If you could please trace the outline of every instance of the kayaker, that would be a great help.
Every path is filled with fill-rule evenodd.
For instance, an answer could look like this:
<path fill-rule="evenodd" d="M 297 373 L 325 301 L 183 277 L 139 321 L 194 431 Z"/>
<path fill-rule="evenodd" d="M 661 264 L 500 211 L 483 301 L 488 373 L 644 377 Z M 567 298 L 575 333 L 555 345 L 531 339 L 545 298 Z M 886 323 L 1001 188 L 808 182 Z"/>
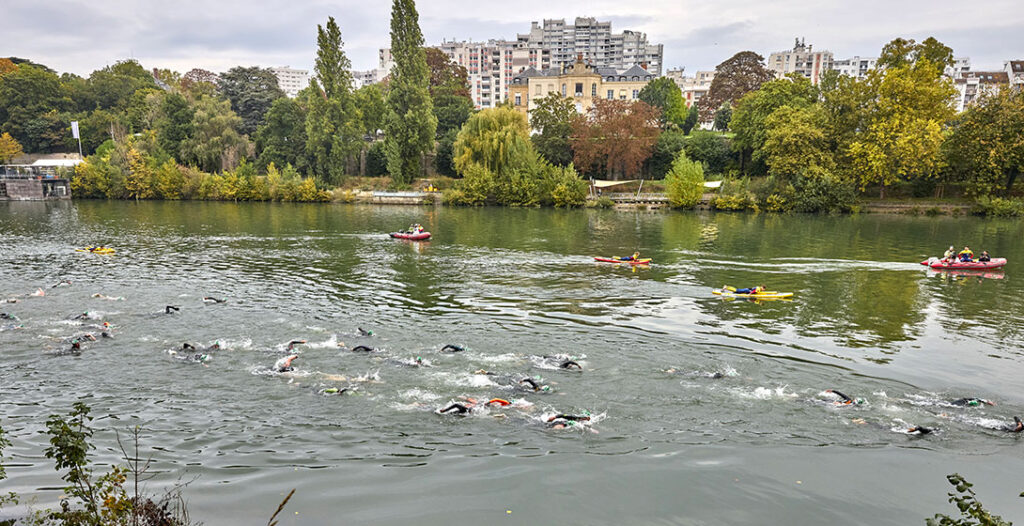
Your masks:
<path fill-rule="evenodd" d="M 760 285 L 755 287 L 749 288 L 744 288 L 735 290 L 734 293 L 739 294 L 758 294 L 764 291 L 765 289 L 764 285 Z"/>
<path fill-rule="evenodd" d="M 956 255 L 955 247 L 951 245 L 948 250 L 944 253 L 943 260 L 948 262 L 953 260 Z"/>
<path fill-rule="evenodd" d="M 632 256 L 619 258 L 622 261 L 637 261 L 640 259 L 640 255 L 639 251 L 635 251 L 633 255 Z"/>
<path fill-rule="evenodd" d="M 961 262 L 972 262 L 974 254 L 968 246 L 965 247 L 958 255 Z"/>
<path fill-rule="evenodd" d="M 983 251 L 978 260 L 980 262 L 990 262 L 991 258 L 988 252 L 987 251 Z"/>

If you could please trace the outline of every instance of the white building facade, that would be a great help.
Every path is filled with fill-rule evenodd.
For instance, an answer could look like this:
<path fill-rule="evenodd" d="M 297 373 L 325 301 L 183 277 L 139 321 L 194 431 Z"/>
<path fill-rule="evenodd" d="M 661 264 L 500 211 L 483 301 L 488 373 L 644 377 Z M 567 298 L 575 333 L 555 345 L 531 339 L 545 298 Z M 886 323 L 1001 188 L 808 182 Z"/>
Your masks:
<path fill-rule="evenodd" d="M 1004 71 L 1006 72 L 1010 86 L 1016 89 L 1024 89 L 1024 60 L 1011 60 L 1004 62 Z"/>
<path fill-rule="evenodd" d="M 954 85 L 957 90 L 956 105 L 956 110 L 960 112 L 985 94 L 995 92 L 1001 87 L 1009 85 L 1009 74 L 1004 71 L 968 71 L 960 74 L 954 81 Z"/>
<path fill-rule="evenodd" d="M 690 107 L 697 103 L 702 97 L 706 96 L 715 77 L 715 71 L 698 71 L 691 77 L 684 74 L 683 68 L 676 68 L 667 71 L 666 76 L 674 81 L 681 89 L 683 98 L 687 106 Z"/>
<path fill-rule="evenodd" d="M 831 51 L 814 51 L 813 46 L 807 45 L 804 40 L 797 38 L 792 50 L 782 51 L 771 53 L 766 64 L 767 68 L 775 73 L 776 78 L 782 78 L 791 73 L 799 73 L 810 79 L 814 85 L 818 84 L 823 73 L 833 68 L 833 55 Z"/>
<path fill-rule="evenodd" d="M 637 64 L 656 75 L 661 75 L 663 62 L 663 45 L 649 43 L 645 33 L 627 30 L 620 33 L 612 33 L 611 22 L 602 22 L 590 17 L 577 17 L 571 25 L 563 19 L 547 19 L 542 22 L 533 22 L 529 33 L 516 35 L 519 46 L 537 51 L 537 64 L 531 66 L 541 69 L 551 68 L 561 70 L 572 66 L 581 53 L 585 62 L 599 68 L 626 69 Z"/>
<path fill-rule="evenodd" d="M 270 68 L 278 80 L 278 84 L 288 97 L 293 98 L 297 96 L 298 92 L 305 88 L 309 85 L 309 70 L 292 69 L 288 66 Z"/>

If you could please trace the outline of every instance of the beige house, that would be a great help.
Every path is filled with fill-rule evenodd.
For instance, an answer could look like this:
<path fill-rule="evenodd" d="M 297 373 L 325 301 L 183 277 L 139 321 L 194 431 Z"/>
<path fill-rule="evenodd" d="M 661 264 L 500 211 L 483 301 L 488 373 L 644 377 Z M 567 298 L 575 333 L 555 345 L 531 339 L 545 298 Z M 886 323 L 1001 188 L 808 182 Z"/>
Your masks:
<path fill-rule="evenodd" d="M 597 68 L 583 61 L 582 57 L 578 56 L 576 62 L 560 71 L 549 69 L 539 71 L 531 67 L 514 76 L 509 86 L 509 96 L 513 107 L 526 115 L 536 107 L 536 101 L 552 93 L 557 93 L 564 97 L 572 99 L 578 112 L 584 113 L 590 110 L 596 99 L 637 100 L 640 92 L 647 83 L 657 76 L 638 65 L 622 71 L 609 68 Z"/>

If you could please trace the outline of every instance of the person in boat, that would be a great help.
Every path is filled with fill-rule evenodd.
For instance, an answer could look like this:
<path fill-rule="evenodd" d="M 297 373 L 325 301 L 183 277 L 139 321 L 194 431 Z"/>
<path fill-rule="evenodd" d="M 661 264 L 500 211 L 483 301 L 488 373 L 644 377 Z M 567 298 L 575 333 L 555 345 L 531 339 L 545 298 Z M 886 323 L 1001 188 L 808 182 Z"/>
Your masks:
<path fill-rule="evenodd" d="M 963 250 L 959 252 L 958 256 L 961 262 L 972 262 L 974 255 L 973 251 L 966 245 Z"/>
<path fill-rule="evenodd" d="M 990 262 L 991 258 L 988 252 L 987 251 L 983 251 L 979 257 L 978 260 L 980 262 Z"/>
<path fill-rule="evenodd" d="M 943 260 L 947 262 L 953 261 L 956 254 L 955 248 L 951 245 L 948 250 L 946 250 L 943 256 Z"/>
<path fill-rule="evenodd" d="M 639 251 L 635 251 L 632 256 L 618 258 L 622 261 L 639 261 L 640 257 L 640 253 Z"/>
<path fill-rule="evenodd" d="M 758 294 L 766 290 L 763 285 L 759 285 L 751 288 L 746 288 L 736 289 L 734 294 Z"/>

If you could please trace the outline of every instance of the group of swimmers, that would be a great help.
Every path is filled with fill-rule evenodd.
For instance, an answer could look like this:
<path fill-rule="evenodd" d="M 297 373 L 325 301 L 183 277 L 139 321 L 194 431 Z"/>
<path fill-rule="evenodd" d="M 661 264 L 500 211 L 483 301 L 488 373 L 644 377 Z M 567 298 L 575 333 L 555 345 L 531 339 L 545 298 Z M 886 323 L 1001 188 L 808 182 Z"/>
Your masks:
<path fill-rule="evenodd" d="M 960 252 L 956 252 L 955 248 L 951 245 L 943 255 L 943 261 L 950 262 L 958 261 L 961 262 L 975 262 L 973 251 L 966 245 Z M 991 257 L 987 251 L 982 251 L 981 255 L 977 259 L 978 262 L 987 262 L 991 261 Z"/>
<path fill-rule="evenodd" d="M 518 404 L 505 398 L 497 397 L 484 401 L 469 397 L 463 396 L 435 410 L 438 415 L 465 415 L 488 408 L 507 407 L 517 405 L 522 408 L 533 404 Z M 527 393 L 545 393 L 551 391 L 551 387 L 543 383 L 540 378 L 523 375 L 502 375 L 478 369 L 474 374 L 482 374 L 494 378 L 496 384 Z M 79 333 L 64 341 L 71 346 L 56 353 L 77 355 L 82 353 L 85 344 L 104 338 L 112 338 L 114 327 L 104 320 L 101 324 L 91 326 L 100 331 Z M 205 364 L 221 346 L 218 342 L 206 347 L 201 347 L 188 343 L 183 343 L 180 348 L 169 351 L 171 355 L 179 359 Z M 556 413 L 541 417 L 546 426 L 553 429 L 571 428 L 591 421 L 590 413 L 584 412 L 580 414 Z M 306 344 L 307 340 L 297 339 L 288 342 L 284 347 L 288 355 L 277 360 L 271 370 L 276 373 L 286 373 L 295 371 L 295 362 L 299 357 L 297 347 Z M 571 356 L 561 355 L 535 356 L 544 367 L 581 371 L 584 367 Z M 853 398 L 835 389 L 829 389 L 824 392 L 837 399 L 833 403 L 838 406 L 850 406 L 864 403 L 863 399 Z M 954 406 L 963 407 L 994 406 L 992 401 L 973 397 L 953 400 L 948 403 Z M 1003 427 L 1006 432 L 1024 433 L 1024 423 L 1019 416 L 1014 416 L 1014 422 Z M 909 434 L 924 435 L 933 433 L 934 428 L 916 425 L 904 430 Z M 459 344 L 446 344 L 438 351 L 444 353 L 460 353 L 468 350 Z M 84 321 L 96 319 L 95 315 L 87 311 L 70 317 L 74 321 Z M 379 350 L 363 344 L 348 349 L 353 352 L 371 353 Z M 166 305 L 163 314 L 170 315 L 180 312 L 181 306 Z M 343 394 L 351 389 L 328 388 L 321 391 L 326 394 Z M 208 296 L 203 298 L 204 303 L 226 303 L 225 299 Z M 429 364 L 418 356 L 407 365 L 424 366 Z M 756 293 L 764 288 L 760 286 L 735 291 L 739 293 Z M 17 316 L 7 313 L 0 313 L 0 320 L 17 321 Z M 374 336 L 373 331 L 358 328 L 358 335 L 365 337 Z M 70 285 L 70 281 L 62 281 L 53 287 Z M 716 373 L 711 378 L 724 378 L 724 374 Z M 41 289 L 30 296 L 42 296 Z M 14 304 L 17 299 L 6 301 Z M 665 372 L 676 372 L 671 368 Z"/>

